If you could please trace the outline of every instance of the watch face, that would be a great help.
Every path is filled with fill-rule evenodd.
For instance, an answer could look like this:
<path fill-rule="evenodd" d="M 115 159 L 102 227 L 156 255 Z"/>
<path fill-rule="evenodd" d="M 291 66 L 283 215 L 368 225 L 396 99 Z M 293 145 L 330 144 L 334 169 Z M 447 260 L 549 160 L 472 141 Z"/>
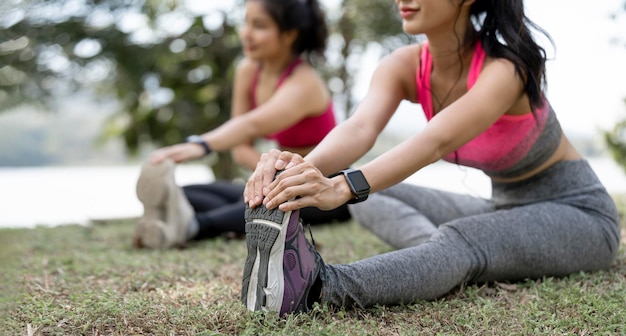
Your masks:
<path fill-rule="evenodd" d="M 355 170 L 357 171 L 354 171 L 348 172 L 349 178 L 349 180 L 353 186 L 355 191 L 358 193 L 365 192 L 369 193 L 370 187 L 367 181 L 361 171 Z"/>
<path fill-rule="evenodd" d="M 199 143 L 203 142 L 203 140 L 200 136 L 196 135 L 192 135 L 187 138 L 187 140 L 188 142 Z"/>
<path fill-rule="evenodd" d="M 194 143 L 200 145 L 204 150 L 205 155 L 206 155 L 212 152 L 212 151 L 207 142 L 199 135 L 191 135 L 186 138 L 187 143 Z"/>

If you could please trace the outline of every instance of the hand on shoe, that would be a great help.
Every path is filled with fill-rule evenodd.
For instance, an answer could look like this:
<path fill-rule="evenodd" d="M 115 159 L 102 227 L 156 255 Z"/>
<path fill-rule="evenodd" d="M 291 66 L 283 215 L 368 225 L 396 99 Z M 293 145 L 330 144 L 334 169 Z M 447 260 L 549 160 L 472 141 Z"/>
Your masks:
<path fill-rule="evenodd" d="M 312 164 L 306 161 L 299 155 L 287 152 L 275 151 L 264 154 L 255 171 L 248 181 L 243 197 L 250 207 L 258 206 L 262 202 L 269 210 L 277 207 L 282 211 L 288 211 L 310 206 L 316 207 L 322 210 L 331 210 L 343 204 L 353 197 L 350 189 L 343 177 L 327 178 Z M 274 181 L 275 171 L 284 170 Z"/>
<path fill-rule="evenodd" d="M 182 143 L 174 145 L 165 147 L 158 149 L 151 153 L 149 160 L 151 163 L 156 164 L 160 163 L 166 159 L 170 159 L 177 163 L 199 158 L 205 155 L 203 148 L 193 143 Z"/>
<path fill-rule="evenodd" d="M 281 151 L 273 148 L 270 152 L 262 154 L 258 162 L 254 171 L 248 180 L 244 192 L 244 201 L 252 208 L 261 204 L 265 196 L 269 191 L 268 186 L 274 179 L 276 172 L 287 169 L 304 162 L 304 160 L 300 155 L 286 151 Z"/>

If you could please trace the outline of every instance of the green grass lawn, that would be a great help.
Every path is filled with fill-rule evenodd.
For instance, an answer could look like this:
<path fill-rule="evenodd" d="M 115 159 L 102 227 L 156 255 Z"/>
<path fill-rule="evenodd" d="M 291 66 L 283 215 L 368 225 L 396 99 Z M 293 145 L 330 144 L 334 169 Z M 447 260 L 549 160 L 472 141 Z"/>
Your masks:
<path fill-rule="evenodd" d="M 274 313 L 249 313 L 240 302 L 241 278 L 246 251 L 245 241 L 218 239 L 196 243 L 185 249 L 160 251 L 131 248 L 132 221 L 122 221 L 85 227 L 72 225 L 49 228 L 0 230 L 0 314 L 0 335 L 286 335 L 505 335 L 626 335 L 626 253 L 623 242 L 618 260 L 610 271 L 577 274 L 561 279 L 549 278 L 533 281 L 466 286 L 455 290 L 445 297 L 433 302 L 422 302 L 401 306 L 343 310 L 325 306 L 316 306 L 314 312 L 281 318 Z M 326 261 L 330 263 L 346 263 L 391 249 L 355 223 L 312 228 Z M 626 198 L 617 200 L 622 209 L 626 208 Z"/>

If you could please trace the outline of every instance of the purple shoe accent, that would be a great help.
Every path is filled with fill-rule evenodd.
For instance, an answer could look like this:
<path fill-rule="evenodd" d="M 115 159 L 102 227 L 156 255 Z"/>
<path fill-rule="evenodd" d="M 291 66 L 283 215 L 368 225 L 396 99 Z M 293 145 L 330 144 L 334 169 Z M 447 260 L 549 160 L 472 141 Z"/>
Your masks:
<path fill-rule="evenodd" d="M 299 211 L 294 211 L 288 223 L 287 234 L 285 243 L 283 260 L 284 292 L 280 313 L 281 316 L 293 312 L 308 311 L 310 307 L 308 307 L 307 302 L 310 290 L 318 276 L 321 269 L 321 258 L 313 246 L 306 238 L 304 229 L 298 217 Z"/>

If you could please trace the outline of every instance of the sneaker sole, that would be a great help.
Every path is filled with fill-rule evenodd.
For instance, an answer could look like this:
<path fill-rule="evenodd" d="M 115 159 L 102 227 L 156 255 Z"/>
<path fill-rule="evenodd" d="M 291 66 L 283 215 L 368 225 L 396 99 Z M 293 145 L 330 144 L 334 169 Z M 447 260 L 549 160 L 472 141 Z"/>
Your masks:
<path fill-rule="evenodd" d="M 164 232 L 164 224 L 161 220 L 155 219 L 140 219 L 137 225 L 137 231 L 134 236 L 133 240 L 136 247 L 145 248 L 143 247 L 156 249 L 161 248 L 165 245 L 166 239 Z"/>
<path fill-rule="evenodd" d="M 145 223 L 141 226 L 136 235 L 138 241 L 145 247 L 160 249 L 174 247 L 181 245 L 165 238 L 172 235 L 177 236 L 181 234 L 166 220 L 159 219 L 160 208 L 171 206 L 168 202 L 168 197 L 173 197 L 167 193 L 172 192 L 171 180 L 173 180 L 175 164 L 171 161 L 165 161 L 155 165 L 147 163 L 142 167 L 141 172 L 136 185 L 136 193 L 137 197 L 144 206 L 144 216 Z"/>
<path fill-rule="evenodd" d="M 173 174 L 173 165 L 167 162 L 164 162 L 158 165 L 152 165 L 143 167 L 137 182 L 136 189 L 136 194 L 138 198 L 144 205 L 151 206 L 159 206 L 164 201 L 167 190 L 166 184 L 162 183 L 166 174 Z"/>
<path fill-rule="evenodd" d="M 269 210 L 262 205 L 252 209 L 246 207 L 245 217 L 246 221 L 246 239 L 248 250 L 248 255 L 245 263 L 242 284 L 242 301 L 250 311 L 266 310 L 280 312 L 284 293 L 283 262 L 283 256 L 287 229 L 291 211 L 283 212 L 277 209 Z M 273 280 L 270 284 L 268 278 Z"/>

